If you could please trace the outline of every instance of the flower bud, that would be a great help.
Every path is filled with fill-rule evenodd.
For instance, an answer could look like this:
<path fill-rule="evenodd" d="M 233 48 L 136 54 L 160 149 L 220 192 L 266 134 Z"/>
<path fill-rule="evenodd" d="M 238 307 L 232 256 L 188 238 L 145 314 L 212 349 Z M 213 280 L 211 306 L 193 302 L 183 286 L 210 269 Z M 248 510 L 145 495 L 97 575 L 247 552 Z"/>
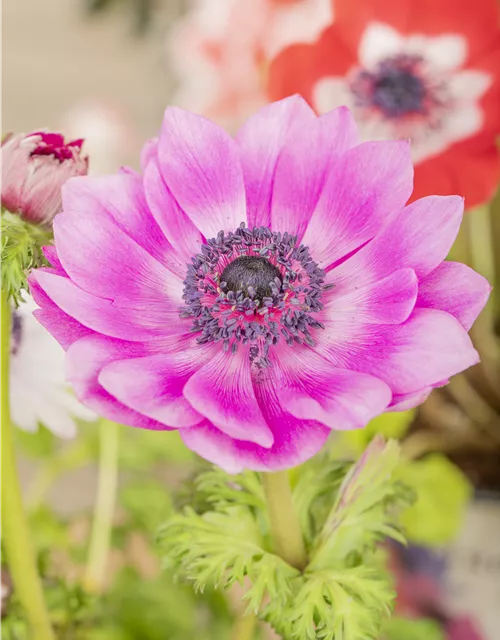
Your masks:
<path fill-rule="evenodd" d="M 46 224 L 51 222 L 53 218 L 61 209 L 61 187 L 71 177 L 86 174 L 88 169 L 88 157 L 80 152 L 84 141 L 80 139 L 66 143 L 62 134 L 43 131 L 39 131 L 27 135 L 21 134 L 8 136 L 3 142 L 1 148 L 2 176 L 1 201 L 3 207 L 13 213 L 19 214 L 26 220 L 33 223 Z"/>

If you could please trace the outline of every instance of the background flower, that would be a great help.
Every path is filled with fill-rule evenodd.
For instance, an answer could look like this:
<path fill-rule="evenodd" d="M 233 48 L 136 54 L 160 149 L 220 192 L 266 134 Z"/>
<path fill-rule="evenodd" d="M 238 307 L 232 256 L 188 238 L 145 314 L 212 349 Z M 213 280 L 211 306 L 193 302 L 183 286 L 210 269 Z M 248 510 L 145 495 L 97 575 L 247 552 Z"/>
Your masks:
<path fill-rule="evenodd" d="M 38 223 L 50 223 L 55 214 L 61 210 L 61 187 L 70 177 L 87 174 L 88 157 L 81 153 L 83 139 L 66 142 L 61 134 L 43 131 L 6 137 L 1 148 L 2 179 L 1 196 L 2 207 L 13 213 L 18 213 L 29 222 Z"/>
<path fill-rule="evenodd" d="M 30 297 L 26 295 L 26 301 L 13 311 L 10 368 L 10 396 L 12 421 L 24 431 L 35 432 L 41 423 L 56 435 L 63 438 L 72 438 L 76 433 L 76 419 L 89 420 L 95 419 L 95 415 L 77 401 L 71 391 L 70 385 L 66 382 L 64 368 L 64 352 L 55 339 L 46 332 L 33 316 L 33 311 L 38 308 Z"/>
<path fill-rule="evenodd" d="M 363 139 L 411 138 L 412 157 L 416 165 L 414 198 L 430 192 L 440 194 L 459 193 L 466 197 L 466 206 L 474 206 L 491 198 L 497 185 L 500 165 L 495 139 L 500 131 L 500 38 L 498 6 L 495 0 L 374 0 L 336 0 L 335 5 L 336 19 L 313 45 L 296 44 L 282 52 L 271 65 L 269 88 L 274 100 L 299 91 L 321 114 L 341 104 L 352 108 Z"/>
<path fill-rule="evenodd" d="M 265 90 L 266 61 L 277 54 L 290 42 L 312 42 L 332 20 L 332 9 L 330 0 L 253 0 L 249 2 L 238 0 L 193 0 L 191 9 L 183 20 L 174 27 L 167 40 L 168 57 L 180 82 L 180 86 L 173 100 L 175 104 L 205 115 L 233 131 L 252 113 L 267 102 Z"/>
<path fill-rule="evenodd" d="M 488 282 L 463 264 L 443 262 L 458 231 L 464 205 L 461 197 L 427 197 L 404 207 L 412 192 L 413 171 L 407 142 L 360 143 L 351 114 L 343 107 L 320 118 L 297 96 L 264 107 L 244 125 L 234 140 L 209 120 L 175 108 L 167 109 L 159 140 L 148 144 L 143 177 L 128 170 L 113 176 L 71 179 L 63 189 L 64 213 L 54 220 L 56 250 L 48 256 L 53 268 L 36 270 L 30 279 L 33 294 L 43 310 L 36 315 L 67 351 L 67 373 L 80 400 L 109 419 L 148 429 L 178 428 L 187 446 L 233 473 L 241 469 L 272 470 L 294 466 L 314 455 L 323 445 L 331 429 L 357 429 L 389 407 L 400 410 L 416 405 L 454 374 L 477 362 L 478 357 L 466 333 L 489 296 Z"/>

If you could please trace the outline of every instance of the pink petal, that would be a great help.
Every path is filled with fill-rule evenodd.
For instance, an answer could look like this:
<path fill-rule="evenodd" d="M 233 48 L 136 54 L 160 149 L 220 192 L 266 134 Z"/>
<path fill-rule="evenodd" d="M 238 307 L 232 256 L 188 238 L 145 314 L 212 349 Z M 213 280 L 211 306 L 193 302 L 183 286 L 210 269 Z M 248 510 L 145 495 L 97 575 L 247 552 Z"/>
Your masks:
<path fill-rule="evenodd" d="M 177 309 L 168 303 L 162 308 L 158 308 L 153 305 L 147 304 L 124 306 L 118 306 L 111 300 L 98 297 L 81 289 L 70 280 L 43 269 L 38 269 L 31 273 L 34 280 L 51 300 L 64 312 L 86 327 L 95 331 L 112 337 L 135 341 L 146 341 L 167 335 L 189 331 L 189 322 L 179 320 Z"/>
<path fill-rule="evenodd" d="M 464 370 L 478 362 L 479 358 L 466 332 L 457 320 L 446 312 L 430 309 L 416 309 L 407 321 L 399 325 L 366 325 L 355 328 L 348 325 L 340 326 L 336 333 L 331 327 L 327 327 L 325 336 L 320 339 L 315 349 L 336 366 L 340 366 L 370 374 L 383 380 L 389 385 L 395 394 L 406 394 L 420 391 Z"/>
<path fill-rule="evenodd" d="M 273 436 L 258 405 L 253 388 L 248 348 L 240 348 L 236 354 L 219 350 L 214 357 L 191 377 L 184 388 L 184 396 L 194 408 L 229 436 L 256 443 L 263 447 L 272 447 Z"/>
<path fill-rule="evenodd" d="M 141 151 L 140 160 L 141 169 L 144 174 L 147 166 L 152 159 L 157 159 L 158 149 L 158 145 L 159 141 L 157 137 L 148 140 L 143 146 Z"/>
<path fill-rule="evenodd" d="M 169 191 L 161 175 L 156 158 L 149 162 L 144 172 L 144 186 L 146 198 L 151 212 L 162 231 L 182 258 L 184 276 L 186 269 L 186 264 L 190 262 L 191 258 L 200 252 L 200 246 L 203 242 L 203 237 L 190 219 L 181 209 Z"/>
<path fill-rule="evenodd" d="M 384 412 L 392 398 L 391 389 L 381 380 L 366 374 L 344 369 L 335 369 L 326 361 L 310 350 L 291 349 L 289 358 L 283 363 L 284 379 L 277 389 L 277 395 L 282 406 L 297 419 L 316 421 L 336 430 L 345 430 L 363 428 L 371 419 Z"/>
<path fill-rule="evenodd" d="M 464 328 L 468 331 L 487 302 L 492 287 L 485 278 L 464 264 L 452 262 L 444 262 L 422 279 L 419 285 L 419 292 L 416 306 L 438 309 L 445 311 L 457 318 Z"/>
<path fill-rule="evenodd" d="M 403 209 L 397 218 L 381 233 L 372 241 L 338 267 L 334 268 L 329 275 L 329 280 L 335 283 L 337 287 L 348 287 L 362 283 L 378 280 L 401 268 L 410 267 L 414 269 L 420 279 L 438 266 L 444 259 L 448 253 L 458 232 L 463 214 L 463 199 L 457 196 L 430 196 L 416 201 Z"/>
<path fill-rule="evenodd" d="M 338 294 L 335 288 L 331 292 L 324 313 L 325 321 L 330 322 L 341 320 L 359 323 L 392 324 L 399 324 L 405 321 L 410 315 L 414 308 L 418 292 L 418 283 L 416 275 L 413 269 L 400 269 L 382 280 L 363 287 L 348 289 L 344 286 Z"/>
<path fill-rule="evenodd" d="M 99 373 L 104 367 L 112 362 L 146 355 L 148 351 L 143 345 L 119 340 L 115 340 L 102 336 L 91 336 L 80 339 L 69 348 L 66 358 L 66 371 L 68 379 L 72 384 L 76 395 L 79 400 L 98 414 L 108 419 L 131 426 L 147 429 L 158 430 L 170 430 L 166 426 L 130 409 L 118 401 L 105 390 L 98 381 Z"/>
<path fill-rule="evenodd" d="M 214 238 L 220 230 L 235 230 L 241 222 L 246 222 L 245 193 L 242 172 L 236 145 L 227 133 L 210 121 L 175 107 L 166 109 L 158 149 L 159 167 L 165 182 L 179 204 L 203 235 L 207 238 Z"/>
<path fill-rule="evenodd" d="M 318 119 L 305 100 L 296 94 L 285 99 L 265 106 L 249 119 L 236 135 L 236 142 L 239 148 L 241 165 L 245 183 L 248 224 L 249 228 L 262 226 L 269 227 L 271 222 L 270 212 L 275 170 L 279 156 L 291 131 L 302 128 L 307 131 Z"/>
<path fill-rule="evenodd" d="M 57 340 L 64 350 L 67 350 L 72 343 L 88 335 L 95 333 L 58 308 L 46 294 L 36 280 L 34 274 L 29 277 L 30 288 L 30 292 L 34 300 L 42 308 L 34 310 L 33 315 L 45 328 Z"/>
<path fill-rule="evenodd" d="M 271 226 L 274 231 L 288 232 L 297 236 L 300 241 L 318 202 L 329 169 L 340 156 L 358 143 L 357 130 L 350 111 L 346 107 L 342 107 L 304 124 L 301 118 L 295 125 L 290 127 L 290 132 L 279 154 L 275 171 L 271 210 Z"/>
<path fill-rule="evenodd" d="M 408 394 L 397 394 L 393 396 L 393 400 L 387 411 L 396 412 L 403 412 L 418 406 L 425 401 L 433 390 L 435 387 L 427 387 L 417 392 Z"/>
<path fill-rule="evenodd" d="M 203 416 L 198 413 L 183 396 L 183 388 L 189 379 L 213 354 L 213 350 L 206 346 L 192 345 L 193 337 L 190 341 L 178 346 L 176 351 L 142 358 L 125 360 L 114 362 L 104 367 L 99 376 L 99 381 L 109 393 L 129 407 L 164 424 L 177 428 L 188 427 L 198 424 L 203 420 Z"/>
<path fill-rule="evenodd" d="M 67 276 L 63 266 L 58 257 L 56 248 L 52 245 L 48 245 L 41 248 L 45 257 L 52 267 L 57 271 L 59 275 Z"/>
<path fill-rule="evenodd" d="M 247 469 L 258 471 L 276 471 L 290 468 L 301 464 L 320 451 L 329 436 L 330 429 L 316 422 L 309 420 L 298 420 L 283 412 L 280 416 L 276 416 L 274 424 L 280 424 L 276 432 L 273 447 L 265 448 L 253 443 L 232 438 L 207 421 L 197 426 L 181 430 L 180 435 L 186 446 L 211 462 L 218 465 L 228 473 L 235 474 Z"/>
<path fill-rule="evenodd" d="M 162 306 L 168 306 L 168 300 L 178 305 L 182 304 L 183 281 L 166 269 L 145 250 L 127 235 L 109 218 L 92 212 L 88 212 L 84 215 L 76 213 L 63 213 L 54 220 L 54 233 L 58 255 L 69 276 L 81 288 L 96 295 L 123 302 L 134 300 L 156 302 Z"/>
<path fill-rule="evenodd" d="M 137 174 L 120 172 L 119 173 L 105 176 L 87 176 L 70 180 L 65 184 L 62 190 L 63 198 L 63 208 L 66 213 L 81 213 L 84 218 L 89 212 L 107 216 L 120 229 L 165 266 L 179 275 L 184 275 L 184 268 L 181 273 L 178 268 L 184 266 L 177 256 L 150 212 L 145 198 L 141 177 Z"/>
<path fill-rule="evenodd" d="M 413 184 L 413 172 L 408 143 L 404 142 L 386 141 L 388 142 L 367 142 L 347 151 L 331 168 L 326 178 L 323 191 L 302 240 L 305 245 L 309 246 L 313 259 L 325 268 L 339 260 L 380 232 L 398 213 L 411 195 Z"/>

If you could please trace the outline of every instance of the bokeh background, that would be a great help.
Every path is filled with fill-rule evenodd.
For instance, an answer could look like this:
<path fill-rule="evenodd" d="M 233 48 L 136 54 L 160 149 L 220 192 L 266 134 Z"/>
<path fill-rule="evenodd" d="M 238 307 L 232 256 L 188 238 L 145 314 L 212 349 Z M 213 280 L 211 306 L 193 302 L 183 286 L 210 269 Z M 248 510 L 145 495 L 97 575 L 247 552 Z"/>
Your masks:
<path fill-rule="evenodd" d="M 157 132 L 165 106 L 181 101 L 188 108 L 189 93 L 179 91 L 186 78 L 179 77 L 179 58 L 172 55 L 172 35 L 190 6 L 186 0 L 3 0 L 2 32 L 3 74 L 2 131 L 23 132 L 46 127 L 86 139 L 92 173 L 114 172 L 122 163 L 138 168 L 141 144 Z M 234 606 L 216 594 L 208 598 L 208 605 L 193 601 L 190 591 L 179 590 L 160 578 L 158 558 L 150 547 L 146 532 L 158 524 L 172 506 L 164 503 L 163 487 L 178 493 L 181 481 L 190 478 L 197 464 L 173 435 L 144 434 L 123 430 L 121 437 L 120 488 L 110 564 L 106 616 L 116 615 L 115 623 L 100 633 L 91 632 L 81 637 L 132 640 L 186 638 L 194 632 L 210 633 L 213 638 L 225 638 Z M 83 424 L 76 443 L 60 445 L 43 429 L 37 436 L 20 435 L 20 469 L 28 500 L 32 501 L 33 528 L 39 544 L 56 558 L 66 582 L 77 581 L 89 533 L 89 513 L 95 501 L 96 485 L 97 434 L 95 426 Z M 449 610 L 474 617 L 484 640 L 498 640 L 500 633 L 500 468 L 499 457 L 467 457 L 467 450 L 461 451 L 462 467 L 473 481 L 488 466 L 488 482 L 477 481 L 461 514 L 452 541 L 435 546 L 440 558 L 446 558 L 445 578 Z M 202 102 L 211 87 L 198 83 L 200 95 L 192 94 L 193 110 Z M 429 485 L 428 496 L 442 481 L 439 475 L 421 480 Z M 431 505 L 436 519 L 447 517 L 446 507 L 439 515 L 440 504 Z M 224 0 L 213 0 L 213 12 L 223 11 Z M 159 618 L 145 625 L 142 607 L 148 607 L 148 617 Z M 455 640 L 477 640 L 477 636 L 463 635 Z M 245 107 L 252 112 L 254 95 Z M 410 636 L 399 636 L 390 640 L 410 640 Z M 248 7 L 255 0 L 242 0 Z"/>

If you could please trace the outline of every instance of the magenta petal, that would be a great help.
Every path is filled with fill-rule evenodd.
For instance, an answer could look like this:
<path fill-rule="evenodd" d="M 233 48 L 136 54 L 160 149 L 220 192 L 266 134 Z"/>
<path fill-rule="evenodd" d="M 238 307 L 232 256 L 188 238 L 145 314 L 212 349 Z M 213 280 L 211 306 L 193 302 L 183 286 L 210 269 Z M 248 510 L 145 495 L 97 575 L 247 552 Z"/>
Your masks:
<path fill-rule="evenodd" d="M 158 145 L 159 141 L 157 137 L 149 139 L 143 146 L 140 155 L 140 164 L 142 172 L 144 173 L 151 159 L 157 159 L 158 149 Z"/>
<path fill-rule="evenodd" d="M 45 257 L 52 267 L 56 270 L 58 274 L 63 276 L 67 276 L 63 266 L 58 257 L 56 248 L 53 245 L 43 246 L 42 250 Z"/>
<path fill-rule="evenodd" d="M 83 325 L 57 307 L 40 286 L 32 273 L 29 279 L 30 287 L 30 292 L 36 303 L 42 308 L 34 310 L 33 315 L 58 342 L 65 351 L 76 341 L 83 337 L 94 334 L 94 332 Z"/>
<path fill-rule="evenodd" d="M 265 448 L 253 443 L 232 438 L 208 422 L 180 431 L 180 435 L 186 446 L 206 459 L 219 466 L 228 473 L 234 474 L 246 469 L 258 471 L 276 471 L 290 468 L 301 464 L 319 452 L 324 445 L 330 433 L 330 429 L 316 422 L 309 420 L 299 420 L 284 412 L 279 420 L 279 427 L 276 431 L 275 439 L 272 448 Z"/>
<path fill-rule="evenodd" d="M 292 127 L 278 158 L 275 171 L 271 210 L 271 225 L 274 231 L 288 232 L 297 236 L 300 242 L 321 194 L 329 168 L 349 149 L 358 143 L 357 130 L 352 116 L 347 108 L 342 107 L 304 124 L 303 118 Z"/>
<path fill-rule="evenodd" d="M 183 396 L 183 388 L 193 373 L 201 367 L 213 353 L 213 348 L 198 346 L 194 347 L 187 344 L 178 347 L 179 351 L 135 359 L 124 360 L 106 365 L 99 375 L 99 381 L 106 390 L 124 404 L 137 411 L 166 425 L 178 428 L 188 427 L 198 424 L 204 419 Z"/>
<path fill-rule="evenodd" d="M 409 267 L 413 268 L 420 279 L 438 266 L 446 257 L 457 235 L 463 215 L 463 199 L 457 196 L 429 196 L 416 201 L 403 209 L 396 219 L 383 232 L 354 255 L 329 273 L 330 280 L 340 286 L 351 286 L 380 279 L 388 275 L 398 268 Z"/>
<path fill-rule="evenodd" d="M 112 337 L 135 341 L 148 341 L 156 337 L 177 333 L 181 333 L 184 323 L 179 321 L 177 309 L 167 306 L 156 313 L 156 324 L 151 306 L 146 304 L 136 307 L 121 307 L 114 304 L 112 300 L 100 298 L 84 291 L 67 278 L 56 275 L 45 269 L 38 269 L 32 273 L 32 277 L 51 300 L 64 312 L 86 327 L 95 331 Z M 189 330 L 189 324 L 185 329 Z"/>
<path fill-rule="evenodd" d="M 413 184 L 413 172 L 408 143 L 390 141 L 386 142 L 367 142 L 347 151 L 330 169 L 326 178 L 324 188 L 303 238 L 303 243 L 308 246 L 316 262 L 325 268 L 342 258 L 380 232 L 400 211 L 411 195 Z"/>
<path fill-rule="evenodd" d="M 137 174 L 120 172 L 114 175 L 102 176 L 91 176 L 72 179 L 65 184 L 62 191 L 63 199 L 63 208 L 66 213 L 80 213 L 84 218 L 89 212 L 107 216 L 125 233 L 154 257 L 168 268 L 178 274 L 179 260 L 162 231 L 151 215 L 144 194 L 141 176 Z"/>
<path fill-rule="evenodd" d="M 238 150 L 234 141 L 229 135 L 215 124 L 204 118 L 175 107 L 171 107 L 166 110 L 159 142 L 158 153 L 159 167 L 165 182 L 179 204 L 202 234 L 207 238 L 214 238 L 220 230 L 235 230 L 241 222 L 246 222 L 245 192 Z"/>
<path fill-rule="evenodd" d="M 365 325 L 354 331 L 347 338 L 342 336 L 342 330 L 336 337 L 329 333 L 327 340 L 317 346 L 318 351 L 333 363 L 370 374 L 384 380 L 391 388 L 395 394 L 406 394 L 416 392 L 450 377 L 477 363 L 479 359 L 467 333 L 456 319 L 446 312 L 430 309 L 415 309 L 409 319 L 401 325 Z"/>
<path fill-rule="evenodd" d="M 419 391 L 408 394 L 398 394 L 394 395 L 393 400 L 387 411 L 396 412 L 400 412 L 407 411 L 420 405 L 426 400 L 434 388 L 435 387 L 427 387 Z"/>
<path fill-rule="evenodd" d="M 313 362 L 308 363 L 309 368 L 301 370 L 300 375 L 289 379 L 277 391 L 280 402 L 290 414 L 299 419 L 316 421 L 336 430 L 346 430 L 362 428 L 373 418 L 384 412 L 392 398 L 391 390 L 384 382 L 372 376 L 344 369 L 334 369 L 327 363 L 316 357 L 314 360 L 318 367 L 313 367 Z"/>
<path fill-rule="evenodd" d="M 240 151 L 240 159 L 245 183 L 248 225 L 250 227 L 270 226 L 271 218 L 270 212 L 275 170 L 278 159 L 288 137 L 292 130 L 296 131 L 302 129 L 306 131 L 317 122 L 317 117 L 301 96 L 295 95 L 265 106 L 249 119 L 236 135 L 236 142 Z M 281 228 L 273 230 L 290 230 Z"/>
<path fill-rule="evenodd" d="M 339 320 L 344 320 L 359 323 L 392 324 L 399 324 L 405 321 L 410 315 L 415 305 L 419 287 L 416 275 L 413 269 L 401 269 L 381 280 L 363 287 L 355 288 L 342 287 L 339 292 L 334 288 L 324 312 L 325 322 L 335 322 Z"/>
<path fill-rule="evenodd" d="M 80 339 L 69 348 L 66 358 L 66 369 L 67 377 L 74 387 L 75 393 L 80 401 L 100 415 L 108 419 L 131 426 L 147 429 L 158 430 L 169 430 L 167 426 L 130 409 L 121 403 L 107 392 L 98 381 L 99 373 L 104 367 L 112 362 L 148 354 L 148 350 L 145 346 L 125 341 L 115 340 L 102 336 L 91 336 Z"/>
<path fill-rule="evenodd" d="M 464 328 L 468 331 L 485 305 L 492 287 L 485 278 L 464 264 L 452 262 L 444 262 L 419 282 L 419 292 L 416 306 L 444 310 L 457 318 Z"/>
<path fill-rule="evenodd" d="M 164 267 L 149 253 L 123 232 L 119 228 L 110 218 L 97 214 L 88 212 L 84 215 L 76 213 L 63 213 L 54 220 L 54 232 L 58 255 L 69 276 L 81 288 L 96 295 L 114 300 L 128 301 L 137 300 L 155 302 L 165 305 L 168 298 L 178 304 L 182 304 L 183 281 Z"/>
<path fill-rule="evenodd" d="M 272 447 L 273 436 L 258 405 L 253 388 L 248 348 L 240 348 L 236 354 L 219 350 L 214 357 L 191 377 L 184 388 L 184 396 L 195 409 L 228 435 L 256 443 L 263 447 Z"/>
<path fill-rule="evenodd" d="M 146 198 L 151 212 L 159 226 L 172 245 L 183 260 L 183 270 L 185 276 L 186 266 L 192 257 L 200 252 L 200 246 L 203 241 L 203 237 L 190 219 L 180 208 L 178 204 L 168 189 L 161 175 L 156 159 L 152 159 L 144 172 L 144 185 Z"/>

